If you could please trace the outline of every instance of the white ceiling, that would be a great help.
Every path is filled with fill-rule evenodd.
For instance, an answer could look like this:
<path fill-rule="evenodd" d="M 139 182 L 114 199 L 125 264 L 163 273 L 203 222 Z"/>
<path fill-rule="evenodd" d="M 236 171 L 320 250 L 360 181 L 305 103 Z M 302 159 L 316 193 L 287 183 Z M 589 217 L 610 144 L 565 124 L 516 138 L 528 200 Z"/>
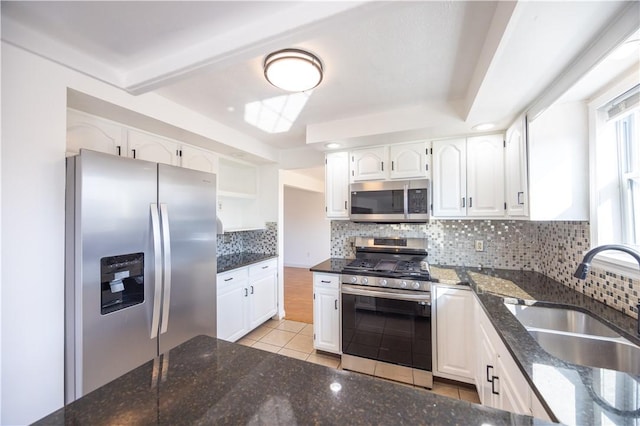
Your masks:
<path fill-rule="evenodd" d="M 326 142 L 337 140 L 346 147 L 471 133 L 472 125 L 492 120 L 502 130 L 531 103 L 626 6 L 627 2 L 605 1 L 527 1 L 523 2 L 437 1 L 348 2 L 340 1 L 198 1 L 192 2 L 116 1 L 110 2 L 2 1 L 2 39 L 136 94 L 153 91 L 250 137 L 282 150 L 323 149 Z M 325 68 L 324 81 L 314 90 L 290 132 L 270 135 L 244 122 L 243 107 L 248 103 L 286 94 L 264 81 L 262 63 L 266 54 L 285 47 L 303 48 L 321 57 Z"/>

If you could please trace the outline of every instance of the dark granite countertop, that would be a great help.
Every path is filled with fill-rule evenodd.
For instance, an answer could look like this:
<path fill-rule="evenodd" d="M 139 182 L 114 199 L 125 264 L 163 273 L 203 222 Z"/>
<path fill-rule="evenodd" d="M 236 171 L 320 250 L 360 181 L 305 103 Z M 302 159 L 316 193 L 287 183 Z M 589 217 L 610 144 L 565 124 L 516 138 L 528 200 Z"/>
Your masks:
<path fill-rule="evenodd" d="M 535 419 L 437 395 L 433 393 L 351 372 L 339 370 L 204 336 L 198 336 L 163 355 L 141 366 L 35 423 L 39 425 L 130 425 L 281 424 L 286 425 L 307 424 L 426 425 L 539 425 L 548 423 Z"/>
<path fill-rule="evenodd" d="M 582 425 L 607 423 L 616 424 L 637 424 L 640 420 L 640 377 L 612 370 L 582 366 L 564 361 L 546 352 L 511 313 L 504 302 L 542 306 L 566 307 L 592 314 L 613 328 L 630 341 L 640 344 L 635 332 L 636 320 L 608 306 L 536 272 L 500 270 L 478 271 L 456 268 L 461 279 L 469 281 L 489 318 L 539 398 L 561 423 Z"/>
<path fill-rule="evenodd" d="M 505 303 L 523 304 L 572 308 L 594 315 L 634 343 L 640 345 L 640 340 L 636 334 L 637 320 L 539 273 L 524 271 L 502 270 L 479 270 L 470 268 L 430 265 L 434 280 L 450 284 L 457 283 L 470 285 L 496 330 L 540 400 L 560 422 L 568 424 L 589 425 L 609 422 L 613 424 L 640 424 L 640 377 L 607 369 L 587 367 L 566 362 L 547 353 L 511 313 Z M 316 272 L 341 273 L 341 263 L 349 260 L 332 258 L 310 269 Z"/>
<path fill-rule="evenodd" d="M 228 255 L 217 256 L 217 272 L 220 273 L 235 269 L 255 263 L 277 257 L 277 254 L 271 254 L 248 252 L 241 252 Z"/>

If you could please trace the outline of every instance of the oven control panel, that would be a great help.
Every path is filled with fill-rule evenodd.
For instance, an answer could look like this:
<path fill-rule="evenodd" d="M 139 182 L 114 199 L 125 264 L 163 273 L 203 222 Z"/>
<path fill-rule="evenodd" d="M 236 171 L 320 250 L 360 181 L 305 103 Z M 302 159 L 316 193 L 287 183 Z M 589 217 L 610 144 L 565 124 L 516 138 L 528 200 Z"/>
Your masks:
<path fill-rule="evenodd" d="M 342 274 L 342 283 L 375 287 L 403 289 L 426 292 L 431 291 L 431 282 L 429 281 L 416 280 L 409 278 L 401 278 L 379 277 L 371 276 L 349 275 Z"/>

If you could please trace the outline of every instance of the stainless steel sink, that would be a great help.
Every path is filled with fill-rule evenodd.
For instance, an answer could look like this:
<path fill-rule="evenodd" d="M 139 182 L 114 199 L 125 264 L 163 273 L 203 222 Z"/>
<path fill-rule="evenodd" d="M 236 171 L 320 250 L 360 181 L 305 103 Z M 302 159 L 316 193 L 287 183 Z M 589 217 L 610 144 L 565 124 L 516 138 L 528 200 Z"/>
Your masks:
<path fill-rule="evenodd" d="M 622 338 L 615 340 L 590 337 L 585 335 L 574 335 L 533 329 L 528 331 L 540 345 L 545 350 L 552 355 L 575 364 L 621 371 L 640 376 L 640 348 Z"/>
<path fill-rule="evenodd" d="M 621 337 L 619 334 L 597 319 L 585 313 L 575 310 L 569 309 L 506 304 L 509 309 L 524 326 L 528 327 L 553 330 L 606 337 Z"/>
<path fill-rule="evenodd" d="M 522 323 L 530 334 L 540 345 L 544 350 L 556 357 L 575 364 L 621 371 L 640 376 L 640 348 L 623 337 L 604 323 L 585 313 L 571 309 L 518 305 L 505 303 L 510 312 Z"/>

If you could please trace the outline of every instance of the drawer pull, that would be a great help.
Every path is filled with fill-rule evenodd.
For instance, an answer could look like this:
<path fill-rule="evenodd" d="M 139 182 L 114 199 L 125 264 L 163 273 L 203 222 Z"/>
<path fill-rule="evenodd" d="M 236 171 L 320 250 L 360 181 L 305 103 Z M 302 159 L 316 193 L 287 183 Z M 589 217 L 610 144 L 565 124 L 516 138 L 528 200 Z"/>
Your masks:
<path fill-rule="evenodd" d="M 331 282 L 332 281 L 322 280 L 320 281 L 323 283 L 330 284 Z"/>
<path fill-rule="evenodd" d="M 263 268 L 261 269 L 266 269 L 270 266 L 266 265 L 261 267 Z"/>
<path fill-rule="evenodd" d="M 223 280 L 226 282 L 233 280 L 233 277 L 231 277 Z"/>

